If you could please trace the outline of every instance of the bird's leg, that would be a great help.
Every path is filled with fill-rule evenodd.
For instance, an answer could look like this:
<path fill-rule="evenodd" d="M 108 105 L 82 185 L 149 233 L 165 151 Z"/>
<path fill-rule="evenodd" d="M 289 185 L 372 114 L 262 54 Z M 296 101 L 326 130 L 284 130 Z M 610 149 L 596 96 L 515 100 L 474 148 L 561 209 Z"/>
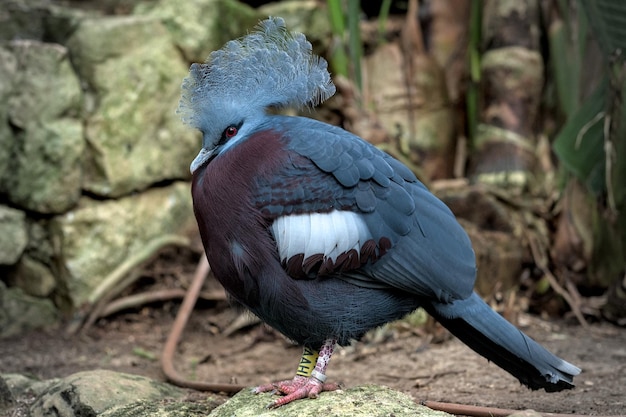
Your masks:
<path fill-rule="evenodd" d="M 275 408 L 291 402 L 298 399 L 307 398 L 316 398 L 319 393 L 323 391 L 331 391 L 339 388 L 338 384 L 332 383 L 325 383 L 326 378 L 325 373 L 327 367 L 335 347 L 336 340 L 330 339 L 324 342 L 319 352 L 309 348 L 305 347 L 303 354 L 297 369 L 296 376 L 292 379 L 264 385 L 257 387 L 253 391 L 257 393 L 271 391 L 277 391 L 287 395 L 276 400 L 269 404 L 268 408 Z"/>

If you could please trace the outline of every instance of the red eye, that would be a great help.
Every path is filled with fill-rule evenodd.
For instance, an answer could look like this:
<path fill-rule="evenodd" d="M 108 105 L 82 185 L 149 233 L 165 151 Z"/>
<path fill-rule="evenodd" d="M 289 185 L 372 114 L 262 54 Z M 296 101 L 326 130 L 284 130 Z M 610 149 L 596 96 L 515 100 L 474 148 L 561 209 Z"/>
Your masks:
<path fill-rule="evenodd" d="M 238 132 L 238 128 L 234 126 L 230 126 L 225 129 L 224 134 L 226 138 L 231 138 L 235 136 Z"/>

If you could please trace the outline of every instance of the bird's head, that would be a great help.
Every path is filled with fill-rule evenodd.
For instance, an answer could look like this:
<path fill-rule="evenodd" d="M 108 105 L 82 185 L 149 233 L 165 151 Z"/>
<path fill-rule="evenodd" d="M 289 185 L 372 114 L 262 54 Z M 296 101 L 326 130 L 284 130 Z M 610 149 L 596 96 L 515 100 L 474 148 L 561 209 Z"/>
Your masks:
<path fill-rule="evenodd" d="M 200 130 L 203 135 L 202 149 L 190 166 L 192 173 L 206 162 L 262 128 L 267 121 L 266 112 L 267 107 L 292 107 L 313 106 L 333 95 L 335 88 L 328 73 L 326 61 L 312 53 L 312 47 L 303 34 L 287 32 L 283 18 L 269 18 L 258 25 L 255 31 L 240 39 L 227 42 L 222 49 L 211 53 L 204 64 L 192 64 L 189 76 L 183 81 L 181 98 L 178 111 L 184 122 Z"/>

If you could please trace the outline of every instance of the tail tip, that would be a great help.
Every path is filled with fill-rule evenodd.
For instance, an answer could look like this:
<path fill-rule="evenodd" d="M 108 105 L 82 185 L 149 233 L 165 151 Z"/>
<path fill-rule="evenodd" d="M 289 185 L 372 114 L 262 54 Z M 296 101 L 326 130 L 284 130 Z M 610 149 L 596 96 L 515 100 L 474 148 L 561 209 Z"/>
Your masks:
<path fill-rule="evenodd" d="M 543 374 L 542 377 L 536 380 L 521 381 L 531 389 L 543 389 L 547 392 L 556 392 L 575 388 L 575 385 L 573 381 L 574 377 L 580 374 L 581 369 L 573 365 L 566 361 L 559 358 L 560 362 L 549 371 Z"/>

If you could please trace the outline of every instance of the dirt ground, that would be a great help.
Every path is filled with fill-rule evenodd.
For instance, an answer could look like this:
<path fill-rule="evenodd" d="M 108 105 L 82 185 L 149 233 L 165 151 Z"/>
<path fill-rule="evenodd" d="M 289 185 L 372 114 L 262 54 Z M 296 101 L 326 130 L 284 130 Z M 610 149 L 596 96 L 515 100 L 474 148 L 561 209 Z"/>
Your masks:
<path fill-rule="evenodd" d="M 519 314 L 517 323 L 520 328 L 560 356 L 582 368 L 584 372 L 576 379 L 577 387 L 571 391 L 551 394 L 529 391 L 506 373 L 476 354 L 440 329 L 417 329 L 404 325 L 396 325 L 375 333 L 362 342 L 339 349 L 333 357 L 327 373 L 329 381 L 341 382 L 345 387 L 373 383 L 388 386 L 410 394 L 417 402 L 427 400 L 516 409 L 533 409 L 544 412 L 569 413 L 588 415 L 626 415 L 626 329 L 603 323 L 593 323 L 587 331 L 574 322 L 551 322 L 525 314 Z M 143 375 L 162 380 L 159 357 L 179 305 L 179 301 L 169 301 L 125 312 L 100 320 L 83 335 L 68 337 L 61 329 L 35 332 L 11 339 L 0 340 L 0 372 L 30 374 L 43 379 L 66 376 L 79 371 L 101 368 Z M 242 329 L 230 336 L 221 334 L 238 314 L 224 301 L 214 302 L 200 301 L 196 307 L 177 351 L 175 366 L 181 374 L 196 380 L 225 383 L 233 382 L 250 386 L 293 376 L 301 351 L 264 326 L 253 326 Z"/>

